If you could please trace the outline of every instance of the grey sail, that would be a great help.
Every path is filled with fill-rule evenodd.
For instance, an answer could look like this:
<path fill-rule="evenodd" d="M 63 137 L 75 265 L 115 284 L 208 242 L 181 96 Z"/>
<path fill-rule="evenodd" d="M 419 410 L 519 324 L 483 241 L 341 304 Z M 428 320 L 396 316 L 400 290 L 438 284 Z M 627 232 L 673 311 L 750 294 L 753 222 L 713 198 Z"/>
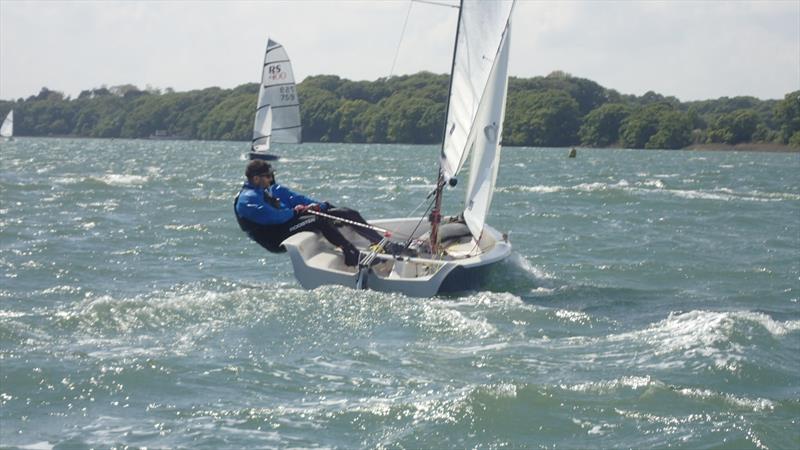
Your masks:
<path fill-rule="evenodd" d="M 264 153 L 268 152 L 272 143 L 300 143 L 302 131 L 299 104 L 292 67 L 286 51 L 282 45 L 268 38 L 261 79 L 261 83 L 255 117 L 252 145 L 253 152 Z"/>

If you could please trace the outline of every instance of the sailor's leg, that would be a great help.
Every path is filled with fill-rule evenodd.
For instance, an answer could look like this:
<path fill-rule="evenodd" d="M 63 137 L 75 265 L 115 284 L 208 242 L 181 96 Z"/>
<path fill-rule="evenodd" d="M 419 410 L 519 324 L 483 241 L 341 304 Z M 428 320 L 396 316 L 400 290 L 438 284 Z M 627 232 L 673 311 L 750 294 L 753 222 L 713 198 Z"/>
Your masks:
<path fill-rule="evenodd" d="M 292 234 L 304 231 L 312 231 L 319 232 L 332 244 L 338 247 L 341 247 L 344 253 L 346 264 L 351 266 L 358 264 L 359 250 L 350 242 L 327 220 L 322 219 L 317 216 L 307 214 L 296 217 L 293 221 L 297 223 L 291 227 Z"/>
<path fill-rule="evenodd" d="M 327 214 L 360 223 L 367 224 L 366 220 L 355 210 L 347 208 L 335 207 L 326 211 Z M 353 226 L 352 229 L 372 243 L 380 242 L 383 236 L 374 230 L 367 228 Z"/>

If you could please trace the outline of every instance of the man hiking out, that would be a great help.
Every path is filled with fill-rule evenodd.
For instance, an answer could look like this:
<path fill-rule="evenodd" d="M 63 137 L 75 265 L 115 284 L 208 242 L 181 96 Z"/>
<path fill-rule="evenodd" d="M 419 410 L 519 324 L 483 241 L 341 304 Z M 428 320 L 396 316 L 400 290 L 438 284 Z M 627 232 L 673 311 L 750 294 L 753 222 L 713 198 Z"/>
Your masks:
<path fill-rule="evenodd" d="M 246 166 L 245 175 L 247 179 L 235 200 L 235 213 L 240 226 L 252 239 L 271 252 L 284 252 L 281 243 L 291 235 L 304 231 L 320 232 L 329 242 L 343 250 L 346 266 L 356 266 L 359 261 L 359 250 L 342 235 L 330 219 L 312 214 L 307 211 L 318 211 L 333 216 L 355 222 L 366 224 L 365 220 L 356 210 L 335 207 L 326 202 L 320 202 L 292 191 L 276 182 L 274 171 L 270 164 L 262 160 L 253 160 Z M 352 226 L 353 230 L 373 244 L 377 244 L 382 240 L 382 236 L 371 228 L 366 227 Z M 399 252 L 403 246 L 391 242 L 384 246 L 391 253 Z"/>

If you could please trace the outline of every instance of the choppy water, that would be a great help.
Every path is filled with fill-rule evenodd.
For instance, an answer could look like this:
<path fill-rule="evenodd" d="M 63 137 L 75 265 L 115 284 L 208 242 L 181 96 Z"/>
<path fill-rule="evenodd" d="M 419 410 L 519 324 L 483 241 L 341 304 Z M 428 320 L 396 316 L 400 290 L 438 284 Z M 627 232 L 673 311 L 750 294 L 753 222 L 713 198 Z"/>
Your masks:
<path fill-rule="evenodd" d="M 330 287 L 306 292 L 295 282 L 287 256 L 269 255 L 242 236 L 232 216 L 232 199 L 242 179 L 244 144 L 229 143 L 44 139 L 20 139 L 0 146 L 0 446 L 29 448 L 138 447 L 210 448 L 281 447 L 371 448 L 798 448 L 800 438 L 800 155 L 786 154 L 593 150 L 567 160 L 565 150 L 506 149 L 490 223 L 509 233 L 516 252 L 494 275 L 487 291 L 431 300 Z M 435 182 L 435 147 L 306 144 L 278 150 L 289 155 L 277 164 L 278 180 L 318 198 L 356 207 L 371 219 L 410 213 Z M 448 193 L 450 212 L 456 211 L 462 192 Z"/>

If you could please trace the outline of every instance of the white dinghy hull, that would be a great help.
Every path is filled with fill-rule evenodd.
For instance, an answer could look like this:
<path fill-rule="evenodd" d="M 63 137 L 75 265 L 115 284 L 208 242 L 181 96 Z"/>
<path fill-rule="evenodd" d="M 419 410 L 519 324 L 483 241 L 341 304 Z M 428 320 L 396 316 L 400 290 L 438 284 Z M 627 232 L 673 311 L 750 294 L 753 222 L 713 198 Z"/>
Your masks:
<path fill-rule="evenodd" d="M 480 240 L 477 244 L 471 235 L 454 240 L 444 247 L 447 254 L 443 259 L 431 259 L 424 257 L 411 257 L 376 254 L 376 263 L 360 272 L 359 268 L 346 266 L 341 252 L 316 233 L 304 232 L 293 235 L 283 242 L 292 262 L 295 276 L 303 288 L 312 289 L 324 285 L 333 284 L 356 288 L 364 288 L 384 292 L 395 292 L 414 297 L 429 297 L 441 294 L 478 289 L 482 284 L 486 275 L 493 265 L 507 258 L 511 252 L 511 245 L 500 232 L 487 225 Z M 414 218 L 375 220 L 370 224 L 392 230 L 399 236 L 409 236 L 413 231 L 415 239 L 428 232 L 431 226 L 426 220 L 414 231 L 421 219 Z M 346 227 L 341 230 L 360 247 L 366 247 L 367 242 L 353 234 L 349 234 Z"/>

